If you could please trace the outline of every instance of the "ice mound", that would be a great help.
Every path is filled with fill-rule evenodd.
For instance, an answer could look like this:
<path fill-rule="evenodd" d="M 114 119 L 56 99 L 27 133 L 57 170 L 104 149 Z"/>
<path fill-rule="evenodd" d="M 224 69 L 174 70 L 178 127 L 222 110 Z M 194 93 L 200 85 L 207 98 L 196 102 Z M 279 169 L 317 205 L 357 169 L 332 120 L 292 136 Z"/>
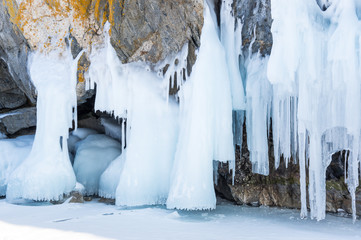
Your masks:
<path fill-rule="evenodd" d="M 75 153 L 76 155 L 76 149 L 78 142 L 84 139 L 88 136 L 94 134 L 98 134 L 98 132 L 92 129 L 84 128 L 77 128 L 77 129 L 71 132 L 67 141 L 68 144 L 69 156 L 70 159 L 72 164 L 74 163 Z"/>
<path fill-rule="evenodd" d="M 119 156 L 113 161 L 112 161 L 108 167 L 103 173 L 100 178 L 99 187 L 99 191 L 98 195 L 105 198 L 115 199 L 116 195 L 116 191 L 125 161 L 126 151 L 124 150 L 122 154 Z"/>
<path fill-rule="evenodd" d="M 85 186 L 85 194 L 90 195 L 98 194 L 99 184 L 100 177 L 104 171 L 113 160 L 121 154 L 121 147 L 119 142 L 105 135 L 101 134 L 94 134 L 90 135 L 83 140 L 78 143 L 76 150 L 76 154 L 73 165 L 77 181 Z"/>
<path fill-rule="evenodd" d="M 33 134 L 28 136 L 21 136 L 14 139 L 0 139 L 0 150 L 1 148 L 0 155 L 0 196 L 6 196 L 6 191 L 8 179 L 12 172 L 26 159 L 30 152 L 34 139 Z"/>

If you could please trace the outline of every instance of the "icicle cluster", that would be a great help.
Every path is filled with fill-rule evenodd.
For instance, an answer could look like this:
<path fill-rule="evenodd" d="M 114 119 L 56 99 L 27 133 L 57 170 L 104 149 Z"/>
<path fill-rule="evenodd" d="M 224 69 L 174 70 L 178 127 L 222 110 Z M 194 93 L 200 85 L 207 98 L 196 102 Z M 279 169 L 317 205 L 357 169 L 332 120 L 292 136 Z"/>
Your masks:
<path fill-rule="evenodd" d="M 325 176 L 326 168 L 330 164 L 332 155 L 337 151 L 348 150 L 347 165 L 348 166 L 345 180 L 352 197 L 353 215 L 355 220 L 355 191 L 358 184 L 358 166 L 360 153 L 361 109 L 360 87 L 361 79 L 361 24 L 359 12 L 355 0 L 343 0 L 325 1 L 329 6 L 326 11 L 322 12 L 315 1 L 288 1 L 272 0 L 272 13 L 273 21 L 272 30 L 274 43 L 268 67 L 268 77 L 274 88 L 273 99 L 273 112 L 272 116 L 276 159 L 282 154 L 286 160 L 298 153 L 300 163 L 301 181 L 302 216 L 307 216 L 306 197 L 306 165 L 309 170 L 309 181 L 308 188 L 311 217 L 319 220 L 325 217 L 326 192 L 325 185 Z"/>
<path fill-rule="evenodd" d="M 309 202 L 311 210 L 311 218 L 321 219 L 325 217 L 326 192 L 325 185 L 325 173 L 333 154 L 342 150 L 347 150 L 346 158 L 348 167 L 344 178 L 352 197 L 353 215 L 355 219 L 355 191 L 358 184 L 358 166 L 360 153 L 361 101 L 360 97 L 361 63 L 361 2 L 352 0 L 318 1 L 309 0 L 305 1 L 272 0 L 272 22 L 273 46 L 270 58 L 263 58 L 250 52 L 243 66 L 245 70 L 246 110 L 247 141 L 254 172 L 267 175 L 269 171 L 268 156 L 268 135 L 272 118 L 275 165 L 277 169 L 281 156 L 285 159 L 286 167 L 291 158 L 295 161 L 299 158 L 300 170 L 301 199 L 302 205 L 301 216 L 307 216 L 306 190 L 306 166 L 309 170 Z M 229 14 L 231 1 L 223 1 L 221 15 L 221 37 L 226 50 L 234 55 L 232 62 L 237 63 L 241 44 L 234 35 L 239 29 L 233 30 L 236 20 Z M 234 112 L 234 144 L 241 144 L 243 114 Z M 232 49 L 234 41 L 239 45 Z"/>
<path fill-rule="evenodd" d="M 97 91 L 95 109 L 113 113 L 117 117 L 123 118 L 122 123 L 126 122 L 127 129 L 122 134 L 122 144 L 126 143 L 126 147 L 121 156 L 110 165 L 100 178 L 100 195 L 108 197 L 115 197 L 117 205 L 135 206 L 139 205 L 162 204 L 166 203 L 168 208 L 193 209 L 210 209 L 215 208 L 215 197 L 212 174 L 213 168 L 213 160 L 228 161 L 234 161 L 234 153 L 232 129 L 232 109 L 231 90 L 225 52 L 219 39 L 216 26 L 212 19 L 208 6 L 205 7 L 205 22 L 201 39 L 201 47 L 198 52 L 197 61 L 193 68 L 192 75 L 188 78 L 186 71 L 188 49 L 187 45 L 175 56 L 166 59 L 152 70 L 146 65 L 140 63 L 122 64 L 119 60 L 110 42 L 108 32 L 109 25 L 105 26 L 105 42 L 104 46 L 93 48 L 89 73 L 89 86 L 94 87 L 95 82 Z M 169 87 L 176 87 L 178 90 L 179 106 L 174 98 L 169 98 Z"/>
<path fill-rule="evenodd" d="M 221 24 L 219 30 L 216 24 L 216 17 L 205 0 L 204 19 L 200 48 L 191 75 L 187 75 L 187 45 L 177 54 L 152 67 L 144 63 L 122 64 L 110 42 L 108 22 L 104 28 L 104 45 L 93 46 L 90 58 L 91 63 L 86 83 L 88 88 L 96 88 L 95 110 L 107 111 L 120 119 L 122 133 L 112 132 L 121 142 L 121 149 L 115 140 L 107 140 L 113 149 L 110 158 L 100 164 L 95 153 L 93 161 L 101 165 L 95 173 L 89 173 L 84 163 L 78 161 L 82 150 L 96 147 L 104 148 L 106 140 L 99 142 L 103 136 L 94 135 L 79 146 L 74 166 L 78 178 L 97 175 L 89 193 L 116 199 L 116 204 L 131 206 L 158 204 L 167 204 L 168 208 L 189 209 L 214 209 L 216 202 L 212 177 L 213 161 L 231 162 L 230 167 L 235 174 L 234 144 L 242 146 L 243 124 L 246 118 L 247 141 L 254 172 L 267 175 L 269 171 L 268 135 L 272 124 L 276 169 L 282 156 L 287 165 L 290 159 L 299 160 L 301 193 L 301 216 L 307 217 L 306 188 L 306 168 L 309 176 L 308 190 L 311 218 L 321 219 L 325 218 L 325 173 L 334 152 L 346 150 L 347 170 L 345 177 L 352 199 L 353 215 L 355 220 L 355 190 L 358 185 L 361 129 L 361 2 L 354 0 L 272 0 L 273 33 L 273 45 L 271 57 L 263 57 L 250 51 L 241 67 L 239 59 L 242 54 L 241 21 L 235 19 L 232 12 L 232 0 L 223 0 L 221 8 Z M 75 176 L 69 160 L 67 143 L 68 131 L 76 120 L 76 95 L 75 91 L 77 62 L 81 54 L 74 60 L 69 51 L 61 54 L 54 52 L 47 54 L 38 52 L 31 55 L 29 69 L 31 77 L 38 91 L 37 129 L 32 150 L 23 162 L 18 159 L 0 163 L 0 169 L 7 169 L 0 174 L 0 195 L 6 194 L 8 199 L 23 198 L 39 200 L 57 200 L 75 187 Z M 18 143 L 24 142 L 24 156 L 29 152 L 29 139 L 19 139 Z M 177 98 L 169 98 L 170 87 L 177 89 Z M 12 140 L 2 140 L 0 144 L 12 148 Z"/>

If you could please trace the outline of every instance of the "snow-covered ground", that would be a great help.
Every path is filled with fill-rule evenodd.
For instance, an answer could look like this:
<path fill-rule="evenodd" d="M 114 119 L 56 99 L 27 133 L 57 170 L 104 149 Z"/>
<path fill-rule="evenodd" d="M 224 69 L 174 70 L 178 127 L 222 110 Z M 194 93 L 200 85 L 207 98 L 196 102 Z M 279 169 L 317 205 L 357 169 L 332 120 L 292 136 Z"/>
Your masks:
<path fill-rule="evenodd" d="M 344 239 L 361 239 L 361 221 L 357 219 L 356 224 L 352 224 L 352 219 L 327 215 L 325 220 L 318 222 L 310 219 L 302 220 L 299 216 L 299 211 L 263 207 L 257 208 L 242 206 L 236 206 L 226 202 L 219 203 L 215 211 L 182 211 L 168 210 L 160 206 L 136 208 L 124 208 L 100 203 L 95 200 L 82 204 L 65 203 L 60 205 L 46 205 L 30 206 L 9 204 L 4 199 L 0 201 L 0 239 L 78 239 L 185 239 L 263 239 L 275 239 L 279 240 L 286 239 L 315 239 L 319 240 Z"/>

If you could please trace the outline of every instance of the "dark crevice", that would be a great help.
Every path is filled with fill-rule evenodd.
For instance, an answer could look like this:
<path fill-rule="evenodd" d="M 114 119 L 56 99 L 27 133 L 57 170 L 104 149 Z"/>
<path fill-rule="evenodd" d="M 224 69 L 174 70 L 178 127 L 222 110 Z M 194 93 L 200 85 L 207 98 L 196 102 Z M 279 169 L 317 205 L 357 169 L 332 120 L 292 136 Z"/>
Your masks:
<path fill-rule="evenodd" d="M 331 0 L 316 0 L 316 1 L 318 5 L 322 11 L 326 11 L 329 7 L 331 4 Z"/>

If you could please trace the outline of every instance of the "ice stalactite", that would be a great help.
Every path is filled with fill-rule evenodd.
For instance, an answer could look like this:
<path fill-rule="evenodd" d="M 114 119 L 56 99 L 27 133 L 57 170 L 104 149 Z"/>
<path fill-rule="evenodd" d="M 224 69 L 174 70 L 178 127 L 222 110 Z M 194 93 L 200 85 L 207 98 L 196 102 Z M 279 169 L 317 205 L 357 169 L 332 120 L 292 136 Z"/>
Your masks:
<path fill-rule="evenodd" d="M 243 56 L 242 49 L 242 23 L 240 19 L 234 17 L 232 7 L 233 1 L 227 0 L 223 0 L 221 8 L 221 40 L 226 52 L 227 62 L 229 75 L 231 82 L 233 109 L 233 124 L 234 144 L 238 145 L 242 148 L 243 129 L 244 119 L 246 119 L 248 148 L 250 152 L 250 158 L 254 172 L 267 175 L 269 171 L 268 162 L 268 131 L 270 127 L 271 108 L 272 100 L 272 88 L 267 78 L 267 68 L 268 58 L 260 56 L 260 54 L 252 54 L 251 49 L 255 38 L 250 45 L 250 50 L 247 56 Z M 247 58 L 243 64 L 245 71 L 242 80 L 239 60 L 241 56 Z M 231 162 L 234 164 L 231 168 L 235 169 L 235 162 Z M 245 92 L 243 87 L 244 83 L 246 87 Z"/>
<path fill-rule="evenodd" d="M 252 172 L 267 175 L 269 174 L 268 142 L 268 135 L 270 123 L 272 94 L 272 88 L 267 78 L 267 69 L 268 57 L 261 57 L 260 54 L 255 54 L 249 56 L 245 64 L 247 72 L 246 76 L 246 89 L 247 101 L 246 120 L 247 138 L 248 148 L 250 152 L 250 160 L 252 164 Z"/>
<path fill-rule="evenodd" d="M 68 153 L 67 140 L 69 133 L 69 128 L 73 128 L 74 110 L 77 106 L 75 84 L 76 86 L 76 73 L 78 60 L 83 52 L 79 53 L 77 58 L 73 60 L 70 50 L 61 53 L 54 51 L 49 53 L 41 52 L 36 52 L 31 55 L 29 61 L 29 72 L 32 80 L 37 89 L 38 94 L 37 103 L 37 126 L 35 138 L 30 154 L 10 176 L 6 193 L 7 199 L 11 200 L 19 198 L 35 200 L 58 200 L 62 198 L 64 193 L 69 193 L 75 186 L 75 176 L 70 162 Z"/>
<path fill-rule="evenodd" d="M 232 99 L 233 117 L 233 128 L 234 140 L 233 138 L 234 145 L 239 145 L 242 150 L 243 132 L 243 127 L 246 105 L 246 100 L 242 77 L 240 73 L 239 58 L 241 54 L 242 41 L 241 36 L 242 25 L 239 19 L 235 19 L 232 7 L 233 1 L 231 0 L 223 0 L 221 5 L 220 16 L 220 34 L 221 42 L 225 50 L 226 56 L 226 60 L 230 82 Z M 234 183 L 235 171 L 235 160 L 229 163 L 229 167 L 232 172 L 232 183 Z"/>
<path fill-rule="evenodd" d="M 357 1 L 351 0 L 343 1 L 333 0 L 325 11 L 321 11 L 316 1 L 288 1 L 272 0 L 272 13 L 273 21 L 272 30 L 274 42 L 268 68 L 268 77 L 274 88 L 273 101 L 273 126 L 275 146 L 275 157 L 283 156 L 287 160 L 298 151 L 299 155 L 301 179 L 301 199 L 302 205 L 301 216 L 307 216 L 306 199 L 306 165 L 308 161 L 309 179 L 309 185 L 308 189 L 311 217 L 321 221 L 325 216 L 326 193 L 325 184 L 325 171 L 331 160 L 332 154 L 343 149 L 351 151 L 348 157 L 348 167 L 345 181 L 351 194 L 353 203 L 353 215 L 355 219 L 355 191 L 358 184 L 358 168 L 360 149 L 361 113 L 360 83 L 361 77 L 360 68 L 361 24 L 358 14 Z"/>
<path fill-rule="evenodd" d="M 241 32 L 242 26 L 241 21 L 237 18 L 237 25 L 233 13 L 232 8 L 233 0 L 223 0 L 221 7 L 221 23 L 220 27 L 221 31 L 220 33 L 222 45 L 223 45 L 226 53 L 226 61 L 228 68 L 229 76 L 231 84 L 232 104 L 234 110 L 246 110 L 246 102 L 244 89 L 242 80 L 239 69 L 239 56 L 241 53 Z"/>
<path fill-rule="evenodd" d="M 208 5 L 205 2 L 204 19 L 204 24 L 201 39 L 201 45 L 197 57 L 197 61 L 194 66 L 189 80 L 184 84 L 180 101 L 184 106 L 181 112 L 181 124 L 174 165 L 172 175 L 171 186 L 167 201 L 167 208 L 173 208 L 193 210 L 200 209 L 215 209 L 216 200 L 213 183 L 213 160 L 225 161 L 234 161 L 234 153 L 232 129 L 232 103 L 229 77 L 225 51 L 218 37 L 216 26 L 212 19 Z"/>

